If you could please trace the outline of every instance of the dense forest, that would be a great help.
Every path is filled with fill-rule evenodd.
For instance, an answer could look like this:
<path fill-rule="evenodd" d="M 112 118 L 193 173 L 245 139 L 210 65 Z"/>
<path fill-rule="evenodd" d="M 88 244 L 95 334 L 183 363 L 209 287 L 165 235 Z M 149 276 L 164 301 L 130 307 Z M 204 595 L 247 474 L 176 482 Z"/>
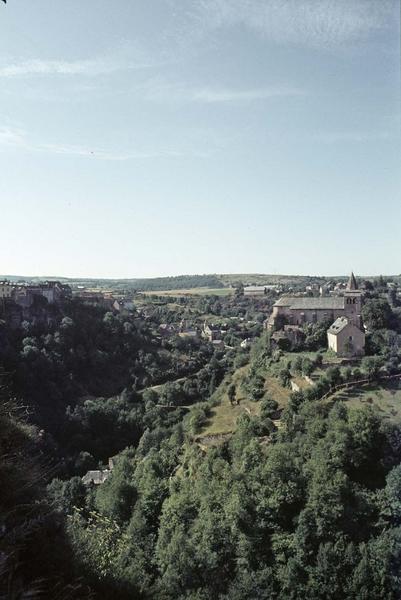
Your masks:
<path fill-rule="evenodd" d="M 397 300 L 390 304 L 378 287 L 366 292 L 363 318 L 369 329 L 368 356 L 355 367 L 322 369 L 325 328 L 316 326 L 305 331 L 304 347 L 292 352 L 270 346 L 269 335 L 261 332 L 259 317 L 271 304 L 269 297 L 260 303 L 242 298 L 182 300 L 173 308 L 154 299 L 153 312 L 145 318 L 135 311 L 125 317 L 74 300 L 65 302 L 49 323 L 25 324 L 19 330 L 0 322 L 1 404 L 0 420 L 1 484 L 0 590 L 3 598 L 142 598 L 218 600 L 270 598 L 299 599 L 396 599 L 401 597 L 401 433 L 398 420 L 390 419 L 369 402 L 357 407 L 325 397 L 338 386 L 365 376 L 373 382 L 401 372 L 401 320 Z M 178 320 L 195 312 L 212 311 L 213 318 L 239 319 L 238 314 L 254 318 L 255 342 L 250 351 L 239 347 L 238 329 L 225 334 L 232 346 L 223 351 L 202 339 L 162 338 L 157 333 L 161 322 Z M 258 411 L 243 411 L 237 419 L 235 431 L 216 445 L 206 447 L 198 438 L 224 391 L 234 404 L 240 388 L 232 382 L 246 368 L 240 391 Z M 278 411 L 278 398 L 264 390 L 266 378 L 275 379 L 284 391 L 297 372 L 318 377 L 314 386 L 297 392 L 288 390 L 289 402 Z M 86 485 L 81 478 L 90 469 L 105 469 L 110 458 L 114 467 L 102 485 Z"/>

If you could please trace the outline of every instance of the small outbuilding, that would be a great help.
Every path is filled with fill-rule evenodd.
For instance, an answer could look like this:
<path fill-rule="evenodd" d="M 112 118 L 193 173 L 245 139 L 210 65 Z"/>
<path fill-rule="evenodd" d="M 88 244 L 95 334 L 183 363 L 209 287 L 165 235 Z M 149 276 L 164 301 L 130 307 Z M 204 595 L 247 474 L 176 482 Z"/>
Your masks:
<path fill-rule="evenodd" d="M 327 331 L 328 343 L 328 348 L 332 350 L 340 357 L 351 358 L 349 357 L 363 356 L 365 349 L 365 333 L 346 317 L 338 317 Z"/>
<path fill-rule="evenodd" d="M 95 485 L 99 485 L 103 483 L 107 480 L 111 472 L 108 468 L 103 470 L 93 470 L 89 471 L 82 477 L 82 481 L 85 485 L 89 485 L 93 484 Z"/>

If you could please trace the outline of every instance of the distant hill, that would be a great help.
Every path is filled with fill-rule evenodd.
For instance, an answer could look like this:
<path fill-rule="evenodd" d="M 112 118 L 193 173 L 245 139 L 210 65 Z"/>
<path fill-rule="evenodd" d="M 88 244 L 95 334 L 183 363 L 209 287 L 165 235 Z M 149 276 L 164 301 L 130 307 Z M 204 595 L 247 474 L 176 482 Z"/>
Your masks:
<path fill-rule="evenodd" d="M 321 283 L 332 278 L 338 281 L 347 279 L 346 275 L 333 277 L 269 274 L 197 274 L 166 277 L 117 279 L 77 278 L 71 278 L 51 276 L 35 277 L 8 275 L 0 275 L 0 279 L 7 279 L 11 281 L 28 281 L 34 283 L 46 280 L 55 280 L 74 285 L 82 285 L 89 288 L 109 288 L 124 291 L 162 291 L 199 288 L 206 288 L 215 289 L 227 287 L 235 287 L 239 285 L 265 285 L 282 283 L 288 285 L 307 285 L 313 283 Z M 399 280 L 401 276 L 393 276 L 389 279 Z"/>
<path fill-rule="evenodd" d="M 0 279 L 7 279 L 14 282 L 21 281 L 28 281 L 34 283 L 46 280 L 55 280 L 73 285 L 81 285 L 92 288 L 109 288 L 125 290 L 148 291 L 187 289 L 203 287 L 208 288 L 221 288 L 225 287 L 223 281 L 216 274 L 204 275 L 184 275 L 167 277 L 147 278 L 119 279 L 74 278 L 56 277 L 32 277 L 9 275 L 0 276 Z"/>

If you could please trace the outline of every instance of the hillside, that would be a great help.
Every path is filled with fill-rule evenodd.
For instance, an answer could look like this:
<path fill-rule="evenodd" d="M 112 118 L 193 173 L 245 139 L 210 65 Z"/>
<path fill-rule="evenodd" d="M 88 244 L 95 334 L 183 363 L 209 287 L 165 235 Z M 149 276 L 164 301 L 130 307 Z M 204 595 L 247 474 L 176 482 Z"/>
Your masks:
<path fill-rule="evenodd" d="M 342 276 L 329 277 L 325 276 L 298 276 L 294 275 L 242 273 L 243 274 L 202 274 L 182 275 L 166 277 L 144 278 L 72 278 L 52 276 L 45 276 L 37 277 L 14 275 L 0 275 L 0 280 L 7 279 L 14 282 L 25 281 L 36 283 L 47 280 L 55 280 L 74 286 L 82 286 L 89 289 L 113 290 L 117 292 L 121 291 L 128 292 L 168 292 L 168 295 L 178 295 L 196 289 L 198 294 L 220 295 L 226 293 L 218 290 L 235 287 L 239 285 L 275 285 L 279 284 L 287 286 L 303 286 L 315 283 L 320 284 L 327 280 L 346 281 L 346 277 Z M 397 282 L 401 281 L 401 275 L 395 275 L 388 278 Z"/>
<path fill-rule="evenodd" d="M 364 318 L 368 328 L 366 357 L 345 360 L 326 350 L 326 323 L 307 323 L 297 347 L 279 347 L 262 325 L 277 295 L 237 296 L 230 287 L 171 289 L 178 298 L 158 298 L 158 290 L 137 296 L 130 309 L 120 312 L 101 305 L 87 305 L 81 298 L 65 298 L 53 307 L 42 301 L 44 318 L 26 320 L 17 325 L 6 317 L 0 321 L 0 365 L 8 375 L 9 396 L 19 398 L 25 421 L 18 427 L 9 427 L 13 412 L 6 400 L 0 419 L 0 443 L 3 457 L 1 513 L 8 539 L 0 548 L 7 556 L 7 571 L 0 578 L 0 591 L 5 590 L 14 568 L 19 569 L 24 592 L 41 576 L 48 589 L 74 582 L 79 598 L 117 598 L 241 600 L 245 598 L 283 599 L 282 590 L 295 585 L 282 564 L 298 564 L 294 583 L 302 598 L 365 598 L 359 575 L 369 555 L 369 589 L 371 598 L 395 600 L 395 579 L 379 561 L 399 565 L 398 508 L 385 502 L 399 496 L 399 437 L 401 394 L 398 383 L 389 378 L 401 371 L 401 308 L 387 304 L 384 285 L 365 293 Z M 48 539 L 42 550 L 46 569 L 30 558 L 33 542 Z M 316 586 L 326 575 L 329 564 L 334 596 Z M 15 565 L 11 542 L 22 526 L 19 554 Z M 210 340 L 205 321 L 219 339 Z M 218 298 L 208 295 L 212 288 L 221 294 Z M 344 568 L 351 576 L 344 581 Z"/>

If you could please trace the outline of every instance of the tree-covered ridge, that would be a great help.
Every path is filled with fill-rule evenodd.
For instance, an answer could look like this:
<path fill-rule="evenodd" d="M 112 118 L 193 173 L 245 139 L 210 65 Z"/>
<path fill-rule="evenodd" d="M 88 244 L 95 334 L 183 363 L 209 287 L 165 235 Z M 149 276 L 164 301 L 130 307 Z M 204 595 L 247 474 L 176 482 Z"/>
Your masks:
<path fill-rule="evenodd" d="M 25 414 L 14 417 L 20 431 L 27 431 L 24 421 L 31 423 L 22 460 L 14 469 L 40 482 L 31 498 L 27 493 L 27 506 L 42 506 L 50 525 L 59 529 L 47 537 L 55 555 L 43 573 L 47 589 L 81 577 L 81 584 L 97 598 L 177 598 L 229 600 L 233 598 L 399 598 L 401 493 L 399 468 L 401 453 L 399 421 L 367 401 L 352 409 L 336 390 L 344 385 L 351 390 L 361 378 L 378 387 L 401 371 L 400 311 L 397 298 L 391 304 L 378 289 L 365 293 L 364 320 L 368 328 L 367 349 L 371 355 L 352 365 L 340 364 L 325 351 L 325 328 L 320 324 L 306 327 L 301 346 L 291 350 L 275 347 L 260 325 L 272 305 L 273 297 L 183 298 L 174 302 L 151 298 L 138 309 L 118 314 L 74 300 L 63 303 L 46 322 L 26 323 L 19 329 L 0 323 L 0 361 L 6 367 L 9 392 L 20 399 Z M 198 337 L 179 337 L 180 327 L 197 326 L 205 321 L 224 323 L 224 350 Z M 209 445 L 203 438 L 224 398 L 224 410 L 237 414 L 226 435 Z M 20 567 L 22 580 L 28 584 L 43 574 L 36 562 L 31 577 L 28 559 L 32 547 L 29 536 L 19 544 L 27 549 Z M 81 480 L 86 471 L 106 472 L 109 457 L 114 468 L 99 486 Z M 20 437 L 6 434 L 1 453 L 20 453 Z M 13 467 L 2 481 L 10 489 L 10 502 L 22 497 L 14 493 Z M 14 527 L 5 504 L 2 517 L 8 539 L 12 539 Z M 178 327 L 172 335 L 163 336 L 159 327 L 164 322 Z M 67 565 L 60 582 L 53 577 L 59 560 Z M 48 536 L 48 526 L 38 523 L 38 536 Z M 299 391 L 291 391 L 291 382 L 305 381 Z M 244 336 L 251 340 L 250 346 L 239 346 Z M 24 457 L 39 456 L 34 466 Z"/>
<path fill-rule="evenodd" d="M 341 405 L 333 407 L 306 404 L 297 415 L 289 411 L 285 414 L 286 428 L 277 434 L 269 446 L 260 441 L 270 429 L 268 417 L 242 417 L 236 433 L 228 443 L 205 453 L 188 441 L 180 426 L 174 426 L 172 433 L 147 449 L 142 446 L 121 456 L 111 477 L 70 518 L 70 532 L 79 556 L 98 586 L 104 578 L 122 598 L 129 597 L 129 590 L 140 590 L 145 596 L 171 598 L 397 598 L 401 565 L 401 473 L 399 465 L 400 442 L 398 429 L 383 423 L 371 408 L 352 411 Z M 106 549 L 102 545 L 105 534 L 110 541 Z M 95 512 L 87 512 L 91 501 Z M 98 569 L 99 561 L 104 566 L 101 574 Z"/>
<path fill-rule="evenodd" d="M 116 290 L 125 290 L 150 291 L 180 289 L 203 287 L 210 288 L 219 288 L 224 286 L 219 276 L 213 274 L 195 275 L 184 275 L 161 277 L 118 279 L 91 279 L 56 277 L 50 277 L 46 279 L 59 281 L 70 284 L 91 287 L 107 287 Z M 11 276 L 9 275 L 0 277 L 15 281 L 28 280 L 32 282 L 39 282 L 46 278 Z"/>
<path fill-rule="evenodd" d="M 181 276 L 163 277 L 147 279 L 137 279 L 132 282 L 132 286 L 136 289 L 141 291 L 162 290 L 168 290 L 192 288 L 202 287 L 211 288 L 218 288 L 223 287 L 223 284 L 217 275 L 182 275 Z"/>

